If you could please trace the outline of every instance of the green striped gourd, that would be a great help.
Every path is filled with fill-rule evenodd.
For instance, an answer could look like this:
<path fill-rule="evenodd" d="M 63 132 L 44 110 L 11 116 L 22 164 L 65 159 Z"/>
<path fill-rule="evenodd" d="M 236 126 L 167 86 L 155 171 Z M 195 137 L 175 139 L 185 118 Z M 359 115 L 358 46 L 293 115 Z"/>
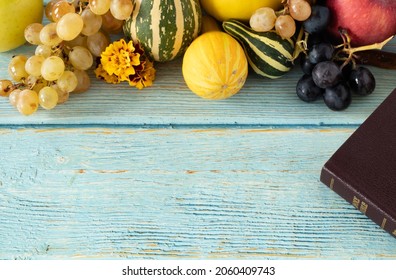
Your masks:
<path fill-rule="evenodd" d="M 131 16 L 124 24 L 124 34 L 135 42 L 140 42 L 147 55 L 153 60 L 162 62 L 171 60 L 183 54 L 192 41 L 197 37 L 200 31 L 202 15 L 199 0 L 135 0 L 133 12 Z"/>
<path fill-rule="evenodd" d="M 290 71 L 293 65 L 293 54 L 295 46 L 294 42 L 289 39 L 282 39 L 275 31 L 263 32 L 257 32 L 237 20 L 228 20 L 223 22 L 223 26 L 224 30 L 239 41 L 244 48 L 249 64 L 256 73 L 262 76 L 274 79 L 280 77 L 289 71 Z"/>

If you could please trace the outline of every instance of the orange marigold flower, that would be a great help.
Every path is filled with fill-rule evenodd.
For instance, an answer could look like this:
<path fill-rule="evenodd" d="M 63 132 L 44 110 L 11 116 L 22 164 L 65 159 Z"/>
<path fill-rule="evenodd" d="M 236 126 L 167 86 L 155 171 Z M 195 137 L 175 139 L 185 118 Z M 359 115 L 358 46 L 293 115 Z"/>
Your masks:
<path fill-rule="evenodd" d="M 113 75 L 108 74 L 108 72 L 104 70 L 102 64 L 99 64 L 97 68 L 96 68 L 94 72 L 95 72 L 96 77 L 104 80 L 108 83 L 116 84 L 120 83 L 120 81 L 117 76 L 113 74 Z"/>
<path fill-rule="evenodd" d="M 131 86 L 135 86 L 139 89 L 149 86 L 151 86 L 155 77 L 155 70 L 151 61 L 146 56 L 143 50 L 139 44 L 135 44 L 131 41 L 127 42 L 123 39 L 111 43 L 101 55 L 100 63 L 95 71 L 96 76 L 103 79 L 109 83 L 119 83 L 123 81 L 128 82 Z"/>

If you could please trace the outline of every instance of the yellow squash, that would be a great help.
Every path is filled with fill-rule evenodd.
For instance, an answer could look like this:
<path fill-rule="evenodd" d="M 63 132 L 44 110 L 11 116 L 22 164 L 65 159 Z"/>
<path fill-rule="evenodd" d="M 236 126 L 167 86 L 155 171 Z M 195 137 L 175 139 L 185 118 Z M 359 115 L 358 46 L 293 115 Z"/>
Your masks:
<path fill-rule="evenodd" d="M 231 19 L 235 19 L 243 21 L 249 21 L 251 16 L 258 8 L 265 7 L 270 7 L 277 10 L 282 6 L 281 4 L 282 0 L 200 0 L 201 4 L 203 8 L 207 13 L 215 18 L 220 21 Z"/>
<path fill-rule="evenodd" d="M 223 99 L 231 97 L 238 92 L 243 86 L 246 80 L 248 72 L 248 63 L 244 51 L 237 40 L 224 32 L 218 31 L 205 33 L 197 38 L 193 42 L 188 48 L 183 58 L 182 71 L 184 79 L 187 85 L 194 93 L 203 98 L 210 99 Z"/>

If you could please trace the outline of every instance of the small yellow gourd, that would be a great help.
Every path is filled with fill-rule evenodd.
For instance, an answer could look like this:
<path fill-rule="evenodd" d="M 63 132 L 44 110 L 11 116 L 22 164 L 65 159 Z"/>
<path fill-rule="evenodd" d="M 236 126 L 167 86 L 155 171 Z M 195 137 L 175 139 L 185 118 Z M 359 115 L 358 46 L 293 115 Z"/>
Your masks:
<path fill-rule="evenodd" d="M 219 21 L 229 20 L 230 19 L 236 19 L 241 21 L 248 22 L 253 13 L 259 8 L 264 7 L 269 7 L 277 10 L 282 7 L 282 0 L 200 0 L 201 6 L 205 10 L 207 14 L 211 15 Z"/>
<path fill-rule="evenodd" d="M 189 89 L 202 98 L 211 99 L 223 99 L 228 98 L 240 91 L 246 80 L 248 72 L 248 64 L 246 56 L 238 41 L 226 33 L 219 31 L 205 33 L 194 40 L 187 50 L 183 58 L 182 71 L 184 79 Z"/>

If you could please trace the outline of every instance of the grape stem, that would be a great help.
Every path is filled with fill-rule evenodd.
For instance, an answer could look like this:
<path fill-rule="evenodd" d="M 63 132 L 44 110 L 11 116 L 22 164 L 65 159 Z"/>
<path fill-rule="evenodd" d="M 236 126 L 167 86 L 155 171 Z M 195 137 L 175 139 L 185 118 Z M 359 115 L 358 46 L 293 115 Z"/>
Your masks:
<path fill-rule="evenodd" d="M 301 27 L 298 35 L 296 40 L 294 53 L 293 54 L 293 61 L 298 58 L 301 53 L 307 54 L 307 48 L 308 50 L 307 44 L 307 40 L 309 35 L 307 32 L 306 33 L 302 27 Z M 303 38 L 304 35 L 304 40 Z"/>
<path fill-rule="evenodd" d="M 275 11 L 276 16 L 279 17 L 279 16 L 288 14 L 288 8 L 285 8 L 278 11 Z"/>
<path fill-rule="evenodd" d="M 337 53 L 335 57 L 340 60 L 345 60 L 341 67 L 342 68 L 351 62 L 353 63 L 353 66 L 355 66 L 355 61 L 356 57 L 355 53 L 362 51 L 373 50 L 379 50 L 383 48 L 388 42 L 392 40 L 394 36 L 392 36 L 382 42 L 364 46 L 354 47 L 351 46 L 351 41 L 350 37 L 345 29 L 339 29 L 339 32 L 343 41 L 343 43 L 334 47 L 337 49 L 342 48 Z"/>
<path fill-rule="evenodd" d="M 281 15 L 286 15 L 290 13 L 289 10 L 289 1 L 291 0 L 282 0 L 281 3 L 283 5 L 283 9 L 279 10 L 280 11 L 275 11 L 275 13 L 277 17 Z"/>
<path fill-rule="evenodd" d="M 25 81 L 24 77 L 21 82 L 17 83 L 15 83 L 11 86 L 10 90 L 11 89 L 10 93 L 13 90 L 23 88 L 27 86 L 25 82 Z"/>

